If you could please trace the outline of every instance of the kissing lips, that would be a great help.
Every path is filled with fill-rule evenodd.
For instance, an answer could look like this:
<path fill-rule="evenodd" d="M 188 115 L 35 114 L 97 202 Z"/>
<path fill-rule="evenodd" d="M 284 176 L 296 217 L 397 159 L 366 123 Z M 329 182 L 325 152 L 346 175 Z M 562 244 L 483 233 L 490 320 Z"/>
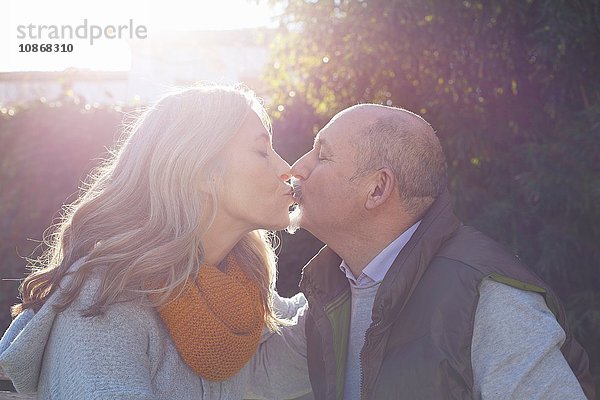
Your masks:
<path fill-rule="evenodd" d="M 293 190 L 293 198 L 299 203 L 302 198 L 302 187 L 301 187 L 298 179 L 292 177 L 291 182 Z"/>

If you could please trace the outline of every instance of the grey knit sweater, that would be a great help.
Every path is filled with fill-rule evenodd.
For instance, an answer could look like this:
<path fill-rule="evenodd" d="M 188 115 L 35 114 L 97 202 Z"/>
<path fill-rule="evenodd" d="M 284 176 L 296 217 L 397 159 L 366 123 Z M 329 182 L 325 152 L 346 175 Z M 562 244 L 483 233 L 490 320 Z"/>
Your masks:
<path fill-rule="evenodd" d="M 288 354 L 296 350 L 279 336 L 265 333 L 256 356 L 233 377 L 223 382 L 213 382 L 200 378 L 182 361 L 163 323 L 154 309 L 130 302 L 117 303 L 111 306 L 104 316 L 85 318 L 78 311 L 91 303 L 99 282 L 98 278 L 91 278 L 85 284 L 78 299 L 63 312 L 56 314 L 51 306 L 59 293 L 54 293 L 42 308 L 35 314 L 30 310 L 21 313 L 13 322 L 0 341 L 0 365 L 20 393 L 37 392 L 40 399 L 232 399 L 253 398 L 293 398 L 310 391 L 305 362 L 284 367 L 298 379 L 287 379 L 283 382 L 273 382 L 269 371 L 280 367 L 279 362 L 298 358 L 298 354 Z M 307 302 L 301 294 L 291 299 L 276 298 L 276 307 L 282 316 L 292 318 Z"/>

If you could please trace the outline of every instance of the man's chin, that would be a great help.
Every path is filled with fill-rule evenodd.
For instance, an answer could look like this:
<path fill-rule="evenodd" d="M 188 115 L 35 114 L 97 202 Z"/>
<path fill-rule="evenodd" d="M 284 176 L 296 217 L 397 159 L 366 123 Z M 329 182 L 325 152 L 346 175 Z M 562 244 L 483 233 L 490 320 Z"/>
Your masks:
<path fill-rule="evenodd" d="M 299 205 L 295 205 L 295 206 L 289 215 L 290 222 L 286 230 L 288 233 L 293 234 L 301 227 L 302 217 L 303 212 L 302 211 L 301 207 Z"/>

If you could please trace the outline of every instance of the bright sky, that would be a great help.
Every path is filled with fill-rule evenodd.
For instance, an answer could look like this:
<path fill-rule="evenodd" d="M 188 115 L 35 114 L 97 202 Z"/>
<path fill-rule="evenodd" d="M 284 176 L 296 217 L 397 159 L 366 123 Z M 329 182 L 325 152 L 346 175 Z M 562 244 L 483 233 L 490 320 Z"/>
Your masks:
<path fill-rule="evenodd" d="M 273 17 L 276 13 L 262 0 L 94 0 L 2 0 L 3 11 L 0 15 L 0 72 L 9 71 L 43 71 L 62 70 L 69 67 L 87 68 L 97 70 L 128 70 L 131 63 L 128 40 L 108 39 L 104 38 L 95 40 L 93 45 L 89 44 L 90 26 L 95 25 L 103 29 L 107 26 L 129 25 L 131 19 L 134 27 L 144 25 L 147 29 L 147 36 L 163 31 L 206 30 L 224 30 L 257 27 L 273 25 Z M 84 24 L 84 19 L 88 20 L 88 39 L 68 38 L 62 40 L 48 38 L 51 28 L 43 28 L 44 39 L 30 39 L 28 24 L 51 26 L 56 26 L 60 29 L 62 25 L 72 26 L 74 30 Z M 73 52 L 19 52 L 19 45 L 44 43 L 55 44 L 73 44 Z M 18 38 L 18 28 L 22 24 L 21 32 L 25 32 L 26 38 Z M 128 35 L 129 30 L 123 30 L 123 35 Z M 38 32 L 37 28 L 32 31 L 37 36 Z"/>

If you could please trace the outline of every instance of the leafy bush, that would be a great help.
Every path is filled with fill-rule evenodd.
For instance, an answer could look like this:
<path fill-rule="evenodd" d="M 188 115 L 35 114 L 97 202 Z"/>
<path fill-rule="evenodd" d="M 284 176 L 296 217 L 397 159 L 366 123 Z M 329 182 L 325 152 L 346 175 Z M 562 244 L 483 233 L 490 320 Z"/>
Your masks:
<path fill-rule="evenodd" d="M 438 132 L 449 160 L 451 192 L 455 195 L 457 213 L 465 221 L 507 245 L 556 289 L 565 303 L 573 331 L 589 353 L 596 382 L 600 382 L 600 346 L 596 337 L 600 329 L 600 245 L 600 73 L 600 0 L 577 2 L 545 0 L 446 1 L 442 0 L 272 1 L 282 7 L 279 32 L 272 42 L 272 67 L 264 74 L 271 90 L 276 132 L 308 143 L 317 129 L 339 110 L 363 101 L 401 106 L 421 114 Z"/>

